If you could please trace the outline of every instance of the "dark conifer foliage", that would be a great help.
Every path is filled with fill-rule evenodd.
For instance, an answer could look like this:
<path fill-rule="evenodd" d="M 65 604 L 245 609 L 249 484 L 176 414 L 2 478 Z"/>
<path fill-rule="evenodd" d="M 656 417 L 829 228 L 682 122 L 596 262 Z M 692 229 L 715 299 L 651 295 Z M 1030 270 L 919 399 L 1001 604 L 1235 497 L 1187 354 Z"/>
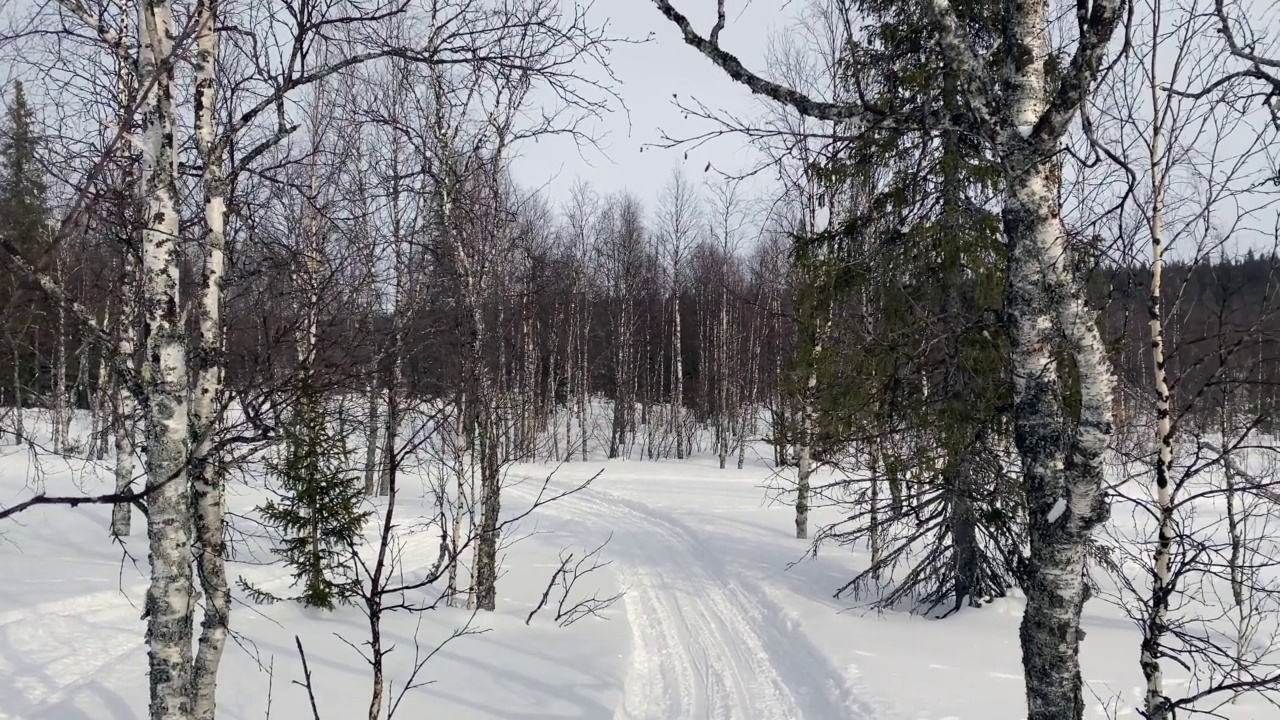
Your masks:
<path fill-rule="evenodd" d="M 3 94 L 5 109 L 3 123 L 0 127 L 0 236 L 26 253 L 47 263 L 51 240 L 47 199 L 47 182 L 38 120 L 21 82 L 16 82 Z M 0 379 L 7 405 L 15 407 L 40 402 L 43 394 L 52 383 L 50 362 L 56 337 L 41 320 L 51 309 L 30 278 L 16 268 L 6 267 L 0 270 L 0 304 L 9 370 Z"/>
<path fill-rule="evenodd" d="M 295 584 L 302 587 L 296 599 L 308 606 L 331 611 L 337 604 L 347 602 L 353 592 L 349 573 L 350 551 L 358 542 L 372 511 L 366 508 L 364 486 L 344 437 L 329 419 L 324 397 L 313 383 L 303 383 L 282 433 L 281 459 L 268 464 L 278 483 L 279 498 L 259 508 L 263 521 L 280 536 L 275 551 L 293 571 Z M 260 599 L 269 599 L 271 594 L 258 591 Z"/>

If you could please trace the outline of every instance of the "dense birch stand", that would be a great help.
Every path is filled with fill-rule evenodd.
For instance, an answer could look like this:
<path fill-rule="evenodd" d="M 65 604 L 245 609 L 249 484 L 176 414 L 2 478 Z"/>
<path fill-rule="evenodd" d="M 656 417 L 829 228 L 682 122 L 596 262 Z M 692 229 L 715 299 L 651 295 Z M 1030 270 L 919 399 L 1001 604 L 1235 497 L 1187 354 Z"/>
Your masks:
<path fill-rule="evenodd" d="M 1079 618 L 1087 593 L 1084 574 L 1088 536 L 1107 514 L 1102 488 L 1104 455 L 1110 443 L 1113 373 L 1080 280 L 1071 273 L 1056 191 L 1059 179 L 1051 158 L 1095 80 L 1120 15 L 1120 0 L 1103 0 L 1077 5 L 1078 37 L 1075 52 L 1059 86 L 1050 88 L 1046 74 L 1048 10 L 1044 3 L 1007 3 L 1003 19 L 1005 68 L 998 78 L 984 70 L 948 0 L 923 2 L 966 97 L 967 123 L 975 134 L 985 137 L 1004 172 L 1003 225 L 1010 254 L 1006 297 L 1014 379 L 1014 430 L 1025 480 L 1030 530 L 1030 559 L 1025 585 L 1027 601 L 1021 632 L 1029 720 L 1079 719 L 1083 713 L 1083 691 L 1079 666 Z M 817 120 L 911 122 L 910 118 L 883 118 L 856 104 L 821 102 L 752 73 L 718 44 L 725 20 L 724 0 L 718 0 L 717 23 L 705 37 L 667 0 L 653 0 L 658 9 L 681 30 L 684 39 L 740 84 Z M 1068 424 L 1063 389 L 1065 371 L 1054 348 L 1059 334 L 1079 375 L 1080 412 L 1072 428 Z"/>

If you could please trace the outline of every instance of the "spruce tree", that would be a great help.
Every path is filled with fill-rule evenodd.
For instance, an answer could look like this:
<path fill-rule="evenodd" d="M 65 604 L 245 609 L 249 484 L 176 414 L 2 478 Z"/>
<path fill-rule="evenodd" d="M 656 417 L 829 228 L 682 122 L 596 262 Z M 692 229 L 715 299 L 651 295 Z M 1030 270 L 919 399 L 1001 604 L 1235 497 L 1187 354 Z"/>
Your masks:
<path fill-rule="evenodd" d="M 30 106 L 22 82 L 15 82 L 11 101 L 8 105 L 3 133 L 0 138 L 0 229 L 6 238 L 21 250 L 28 251 L 43 249 L 40 243 L 47 240 L 46 184 L 39 158 L 40 139 L 37 133 L 35 112 Z"/>
<path fill-rule="evenodd" d="M 49 244 L 48 210 L 46 200 L 47 186 L 41 161 L 41 140 L 38 134 L 36 112 L 30 107 L 22 82 L 15 82 L 0 133 L 0 237 L 29 259 L 40 259 Z M 21 409 L 21 377 L 34 373 L 39 361 L 28 354 L 36 343 L 34 335 L 41 324 L 34 320 L 40 314 L 44 298 L 25 276 L 11 264 L 7 264 L 0 274 L 0 300 L 7 309 L 2 324 L 13 364 L 13 377 L 0 380 L 11 385 L 9 394 L 14 407 Z M 19 417 L 18 434 L 22 430 Z"/>
<path fill-rule="evenodd" d="M 308 606 L 330 610 L 351 596 L 350 580 L 346 576 L 350 550 L 358 541 L 371 512 L 362 508 L 364 500 L 362 477 L 350 460 L 344 438 L 332 428 L 325 415 L 324 397 L 308 374 L 301 383 L 301 389 L 291 416 L 283 430 L 283 456 L 271 468 L 280 482 L 280 497 L 259 508 L 263 521 L 280 532 L 281 540 L 275 550 L 293 571 L 294 586 L 302 585 L 302 591 L 295 599 Z M 267 594 L 250 589 L 259 599 L 268 599 Z"/>
<path fill-rule="evenodd" d="M 839 445 L 844 437 L 870 438 L 876 471 L 884 479 L 861 493 L 862 510 L 829 534 L 844 542 L 869 542 L 874 564 L 845 587 L 864 588 L 892 576 L 894 567 L 909 561 L 910 571 L 878 600 L 884 606 L 911 599 L 931 608 L 951 602 L 954 607 L 1006 592 L 1018 573 L 1023 535 L 1019 480 L 1008 472 L 1011 444 L 1003 417 L 1011 403 L 1007 344 L 998 320 L 1006 281 L 1003 238 L 989 200 L 999 189 L 1000 171 L 983 153 L 981 139 L 957 130 L 964 123 L 944 121 L 942 130 L 871 130 L 843 141 L 826 168 L 829 184 L 849 186 L 864 197 L 838 227 L 809 242 L 823 245 L 835 260 L 843 301 L 854 306 L 860 332 L 849 336 L 824 369 L 823 446 Z M 848 42 L 841 78 L 851 93 L 905 116 L 959 119 L 965 108 L 942 48 L 929 44 L 921 9 L 886 0 L 862 0 L 856 5 L 870 20 L 862 40 Z M 1000 5 L 990 0 L 964 0 L 953 5 L 975 43 L 996 64 Z M 876 497 L 882 484 L 890 497 Z"/>

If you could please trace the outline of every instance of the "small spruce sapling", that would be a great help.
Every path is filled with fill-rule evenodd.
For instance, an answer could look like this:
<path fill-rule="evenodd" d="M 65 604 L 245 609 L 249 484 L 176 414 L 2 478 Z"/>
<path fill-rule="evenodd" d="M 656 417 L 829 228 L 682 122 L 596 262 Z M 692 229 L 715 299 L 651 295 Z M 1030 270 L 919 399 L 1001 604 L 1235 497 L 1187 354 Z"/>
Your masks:
<path fill-rule="evenodd" d="M 349 548 L 358 541 L 371 511 L 364 508 L 364 489 L 359 473 L 350 462 L 345 439 L 330 426 L 324 411 L 323 396 L 311 382 L 304 381 L 303 389 L 283 433 L 283 456 L 271 465 L 272 472 L 280 481 L 280 497 L 261 506 L 259 510 L 265 523 L 280 532 L 280 545 L 274 549 L 293 571 L 294 587 L 302 585 L 302 593 L 294 598 L 307 606 L 331 610 L 339 603 L 346 602 L 351 593 L 345 570 Z M 260 600 L 275 599 L 260 590 L 247 587 L 251 595 Z"/>

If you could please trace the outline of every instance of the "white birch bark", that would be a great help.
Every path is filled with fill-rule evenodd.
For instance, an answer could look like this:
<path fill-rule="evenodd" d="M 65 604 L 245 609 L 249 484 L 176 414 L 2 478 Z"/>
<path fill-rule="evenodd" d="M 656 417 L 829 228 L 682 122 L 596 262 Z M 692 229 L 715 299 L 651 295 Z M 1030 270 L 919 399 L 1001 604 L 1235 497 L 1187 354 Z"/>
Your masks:
<path fill-rule="evenodd" d="M 455 233 L 452 222 L 456 192 L 469 170 L 476 171 L 477 191 L 486 195 L 496 209 L 503 205 L 502 180 L 507 144 L 511 139 L 511 123 L 529 88 L 525 78 L 511 78 L 512 85 L 497 88 L 496 106 L 487 112 L 487 126 L 492 130 L 492 152 L 479 154 L 478 167 L 463 165 L 469 159 L 458 155 L 457 135 L 462 126 L 450 123 L 449 89 L 441 73 L 433 72 L 431 79 L 436 108 L 431 128 L 437 151 L 440 155 L 435 209 L 458 275 L 463 311 L 470 316 L 463 361 L 465 389 L 473 408 L 468 414 L 472 427 L 473 472 L 478 473 L 479 483 L 474 485 L 480 510 L 475 549 L 473 592 L 475 607 L 489 612 L 496 609 L 497 557 L 501 531 L 499 520 L 501 507 L 499 403 L 495 392 L 498 386 L 484 357 L 484 344 L 491 330 L 486 324 L 484 310 L 488 287 L 486 269 L 500 266 L 496 251 L 486 258 L 482 247 L 469 247 L 460 233 Z M 507 230 L 499 212 L 490 237 L 494 249 L 509 241 Z"/>
<path fill-rule="evenodd" d="M 684 459 L 687 453 L 684 428 L 684 394 L 681 296 L 683 292 L 686 257 L 699 221 L 695 195 L 683 175 L 677 172 L 672 177 L 663 192 L 659 210 L 659 250 L 664 256 L 670 314 L 667 323 L 671 352 L 669 378 L 671 391 L 667 419 L 667 429 L 674 436 L 676 459 Z"/>
<path fill-rule="evenodd" d="M 14 427 L 15 445 L 20 445 L 24 442 L 25 434 L 23 415 L 23 394 L 21 384 L 21 359 L 15 344 L 12 354 L 12 380 L 14 391 Z"/>
<path fill-rule="evenodd" d="M 365 494 L 372 497 L 378 493 L 378 448 L 380 433 L 380 402 L 378 383 L 372 379 L 366 386 L 366 442 L 364 476 Z M 376 361 L 370 375 L 376 376 Z"/>
<path fill-rule="evenodd" d="M 1235 633 L 1234 663 L 1238 671 L 1246 671 L 1254 637 L 1261 622 L 1259 614 L 1254 612 L 1250 601 L 1252 584 L 1249 580 L 1253 569 L 1247 544 L 1249 511 L 1247 495 L 1241 493 L 1240 481 L 1242 477 L 1234 461 L 1229 457 L 1223 457 L 1223 468 L 1228 537 L 1230 546 L 1228 565 L 1234 611 Z M 1219 412 L 1220 453 L 1228 453 L 1228 438 L 1233 429 L 1230 418 L 1231 410 L 1224 402 Z M 1236 702 L 1243 690 L 1232 695 L 1232 703 Z"/>
<path fill-rule="evenodd" d="M 174 25 L 170 0 L 143 0 L 139 3 L 140 63 L 140 86 L 146 88 L 142 106 L 144 214 L 141 279 L 145 347 L 144 390 L 148 402 L 146 427 L 147 439 L 148 531 L 151 574 L 145 609 L 150 672 L 150 716 L 152 720 L 187 720 L 190 716 L 189 688 L 192 668 L 192 571 L 190 559 L 190 489 L 187 478 L 188 394 L 186 339 L 180 310 L 179 279 L 181 264 L 176 179 L 176 126 L 173 107 Z"/>
<path fill-rule="evenodd" d="M 560 446 L 559 425 L 556 415 L 556 390 L 560 381 L 560 368 L 558 343 L 554 337 L 551 345 L 549 357 L 549 376 L 545 396 L 545 406 L 549 423 L 551 443 L 549 451 L 551 457 L 557 461 L 561 459 Z"/>
<path fill-rule="evenodd" d="M 467 492 L 464 472 L 461 466 L 464 460 L 467 441 L 464 425 L 466 399 L 465 393 L 459 396 L 455 412 L 455 426 L 452 438 L 453 450 L 456 465 L 454 474 L 455 480 L 455 494 L 450 536 L 450 561 L 448 569 L 446 590 L 447 604 L 451 607 L 461 607 L 463 602 L 458 585 L 458 574 L 463 538 L 463 519 L 466 512 Z"/>
<path fill-rule="evenodd" d="M 369 187 L 363 155 L 363 140 L 357 128 L 354 152 L 354 164 L 356 203 L 360 217 L 358 224 L 360 240 L 366 244 L 364 262 L 367 283 L 363 289 L 368 317 L 367 331 L 372 338 L 377 334 L 378 300 L 378 244 L 371 227 L 372 208 L 369 197 Z M 380 387 L 378 379 L 381 358 L 374 352 L 365 369 L 366 379 L 365 393 L 366 397 L 364 478 L 365 495 L 373 497 L 379 490 L 378 453 L 380 433 Z"/>
<path fill-rule="evenodd" d="M 76 351 L 77 365 L 75 380 L 70 384 L 66 395 L 68 411 L 66 416 L 67 422 L 64 437 L 70 440 L 71 436 L 71 427 L 74 421 L 76 413 L 79 407 L 79 398 L 83 395 L 88 401 L 88 411 L 92 413 L 92 400 L 86 376 L 89 368 L 88 355 L 89 343 L 86 335 L 82 334 L 79 345 Z M 86 450 L 86 455 L 91 457 L 94 436 L 91 417 L 90 425 L 84 438 Z"/>
<path fill-rule="evenodd" d="M 100 460 L 105 458 L 111 426 L 111 404 L 108 398 L 110 394 L 110 379 L 105 354 L 110 349 L 103 347 L 97 360 L 92 401 L 93 430 L 91 437 L 88 457 Z M 104 313 L 103 328 L 111 328 L 110 306 Z"/>
<path fill-rule="evenodd" d="M 1080 719 L 1084 705 L 1079 660 L 1079 618 L 1088 593 L 1084 574 L 1089 535 L 1108 513 L 1103 492 L 1103 460 L 1110 443 L 1113 375 L 1093 314 L 1085 303 L 1083 283 L 1071 271 L 1058 198 L 1059 171 L 1050 157 L 1097 69 L 1119 16 L 1118 2 L 1099 0 L 1084 25 L 1071 75 L 1049 105 L 1046 75 L 1048 8 L 1040 3 L 1022 4 L 1006 18 L 1005 129 L 1001 148 L 1007 171 L 1002 219 L 1010 253 L 1007 305 L 1014 385 L 1014 430 L 1027 490 L 1030 538 L 1029 575 L 1024 583 L 1028 601 L 1020 632 L 1030 720 Z M 1054 349 L 1059 331 L 1079 376 L 1080 409 L 1074 432 L 1067 430 L 1060 369 Z"/>
<path fill-rule="evenodd" d="M 65 304 L 58 302 L 56 309 L 55 335 L 54 380 L 52 407 L 52 445 L 55 453 L 60 453 L 65 449 L 71 420 L 67 384 L 67 328 Z M 65 286 L 65 248 L 60 244 L 54 251 L 55 259 L 55 281 L 61 286 Z"/>
<path fill-rule="evenodd" d="M 1024 168 L 1010 179 L 1005 199 L 1004 224 L 1010 247 L 1009 307 L 1015 402 L 1015 436 L 1027 484 L 1031 541 L 1027 601 L 1021 630 L 1030 720 L 1081 718 L 1084 709 L 1079 670 L 1079 617 L 1086 595 L 1084 570 L 1088 535 L 1106 515 L 1102 491 L 1102 458 L 1109 444 L 1112 374 L 1098 330 L 1066 263 L 1065 237 L 1058 215 L 1055 170 L 1049 161 L 1023 156 Z M 1053 350 L 1057 327 L 1064 334 L 1080 376 L 1081 411 L 1074 438 L 1066 433 L 1060 369 Z M 1009 106 L 1017 127 L 1034 120 L 1043 107 L 1043 70 L 1032 68 L 1024 93 Z M 1043 36 L 1036 36 L 1034 57 L 1043 57 Z M 1043 16 L 1023 23 L 1042 28 Z M 1034 36 L 1027 27 L 1019 37 Z"/>
<path fill-rule="evenodd" d="M 392 282 L 391 335 L 389 353 L 389 366 L 386 381 L 385 415 L 383 429 L 381 472 L 377 494 L 381 496 L 389 496 L 391 491 L 391 477 L 397 458 L 399 411 L 398 393 L 400 389 L 403 370 L 403 323 L 402 310 L 407 304 L 404 297 L 407 288 L 408 252 L 405 246 L 405 228 L 406 224 L 402 198 L 403 188 L 399 179 L 402 165 L 402 148 L 397 144 L 392 147 L 390 172 L 395 179 L 390 192 L 390 208 L 393 278 Z"/>
<path fill-rule="evenodd" d="M 130 491 L 134 480 L 135 466 L 134 462 L 137 403 L 133 392 L 118 378 L 115 384 L 115 406 L 113 414 L 114 445 L 116 454 L 114 472 L 116 493 L 121 494 Z M 121 294 L 121 302 L 115 351 L 123 363 L 132 366 L 135 353 L 134 338 L 138 315 L 137 268 L 129 253 L 122 254 L 124 266 Z M 112 509 L 111 534 L 116 537 L 128 537 L 131 532 L 132 505 L 123 502 L 114 504 Z"/>
<path fill-rule="evenodd" d="M 115 492 L 122 493 L 129 491 L 133 483 L 135 470 L 134 457 L 137 405 L 136 396 L 118 377 L 114 383 L 115 401 L 112 415 L 115 451 Z M 120 303 L 115 351 L 121 363 L 133 368 L 137 346 L 136 337 L 139 326 L 139 270 L 131 252 L 122 252 Z M 122 129 L 134 126 L 130 108 L 138 88 L 137 59 L 121 49 L 116 58 L 116 102 L 117 123 Z M 121 150 L 121 181 L 127 198 L 135 198 L 139 189 L 135 166 L 135 156 L 132 150 Z M 112 509 L 111 534 L 116 537 L 126 537 L 130 534 L 132 506 L 128 503 L 116 503 Z M 131 0 L 117 0 L 121 36 L 126 38 L 135 35 L 134 22 L 139 11 Z"/>
<path fill-rule="evenodd" d="M 1015 394 L 1015 437 L 1028 487 L 1031 540 L 1030 576 L 1027 582 L 1027 608 L 1023 621 L 1024 662 L 1032 720 L 1080 717 L 1084 710 L 1079 672 L 1079 617 L 1085 598 L 1085 557 L 1089 532 L 1106 516 L 1102 492 L 1102 461 L 1110 433 L 1111 370 L 1095 325 L 1081 298 L 1058 295 L 1074 289 L 1063 256 L 1065 250 L 1049 164 L 1041 163 L 1020 174 L 1006 198 L 1005 225 L 1011 243 L 1010 306 Z M 1065 437 L 1060 370 L 1052 349 L 1056 322 L 1067 336 L 1080 376 L 1081 411 L 1076 438 Z"/>
<path fill-rule="evenodd" d="M 190 417 L 192 446 L 188 466 L 193 495 L 195 547 L 198 575 L 205 600 L 197 653 L 193 669 L 191 690 L 192 716 L 194 720 L 215 720 L 218 670 L 228 635 L 231 606 L 230 589 L 225 568 L 224 525 L 225 490 L 224 479 L 212 462 L 213 441 L 223 380 L 223 350 L 222 287 L 224 271 L 227 204 L 222 149 L 216 137 L 217 80 L 216 63 L 219 49 L 218 0 L 196 0 L 196 52 L 195 107 L 196 143 L 203 165 L 204 217 L 203 266 L 197 315 L 199 339 Z"/>
<path fill-rule="evenodd" d="M 720 469 L 725 469 L 732 441 L 735 405 L 731 399 L 730 364 L 731 366 L 729 327 L 729 264 L 726 259 L 726 270 L 720 300 L 719 324 L 717 329 L 718 353 L 717 370 L 719 395 L 718 402 L 720 447 L 718 460 Z"/>
<path fill-rule="evenodd" d="M 677 459 L 684 459 L 685 455 L 683 424 L 684 385 L 683 380 L 683 355 L 680 303 L 681 288 L 678 279 L 679 267 L 678 263 L 672 266 L 673 281 L 671 290 L 672 322 L 671 326 L 672 360 L 672 392 L 670 418 L 670 428 L 675 437 Z"/>
<path fill-rule="evenodd" d="M 466 464 L 473 477 L 478 470 L 481 482 L 475 486 L 481 514 L 474 552 L 473 579 L 468 606 L 490 611 L 495 609 L 496 597 L 498 526 L 500 503 L 497 469 L 494 465 L 497 451 L 491 393 L 493 388 L 484 365 L 483 342 L 486 330 L 479 279 L 461 239 L 455 237 L 451 244 L 461 277 L 464 304 L 470 318 L 465 362 L 467 369 L 465 374 L 473 388 L 471 394 L 473 408 L 469 414 L 471 425 Z M 441 209 L 442 216 L 449 217 L 451 212 L 447 203 Z"/>
<path fill-rule="evenodd" d="M 572 435 L 572 426 L 574 415 L 572 410 L 575 396 L 574 384 L 577 379 L 575 358 L 576 354 L 577 336 L 576 315 L 573 311 L 573 301 L 572 297 L 564 310 L 564 322 L 567 327 L 566 349 L 564 354 L 566 399 L 564 413 L 565 449 L 563 458 L 558 456 L 557 460 L 568 462 L 573 459 L 574 451 Z"/>
<path fill-rule="evenodd" d="M 524 336 L 522 346 L 521 371 L 523 384 L 522 395 L 521 447 L 519 453 L 521 457 L 533 459 L 537 457 L 538 417 L 547 412 L 546 408 L 539 407 L 538 380 L 538 349 L 536 343 L 539 327 L 531 298 L 532 292 L 526 294 L 524 317 Z"/>
<path fill-rule="evenodd" d="M 806 539 L 808 535 L 808 519 L 811 478 L 814 469 L 812 456 L 817 422 L 817 401 L 818 369 L 823 361 L 824 347 L 832 323 L 832 307 L 822 299 L 827 294 L 823 289 L 828 282 L 829 270 L 826 265 L 830 260 L 824 255 L 810 262 L 805 270 L 809 276 L 804 279 L 817 299 L 809 310 L 802 331 L 808 333 L 807 341 L 809 346 L 806 362 L 806 374 L 800 392 L 799 424 L 797 442 L 797 481 L 795 526 L 797 539 Z M 811 181 L 806 204 L 808 205 L 807 232 L 811 237 L 821 231 L 816 215 L 818 187 Z M 829 198 L 833 195 L 832 188 L 826 188 L 823 193 Z M 873 504 L 871 511 L 873 518 L 877 510 Z M 874 544 L 877 533 L 873 530 L 872 535 Z"/>
<path fill-rule="evenodd" d="M 758 325 L 753 316 L 749 322 L 746 350 L 746 370 L 748 374 L 745 391 L 740 399 L 738 410 L 738 421 L 736 431 L 737 457 L 737 469 L 743 470 L 745 462 L 745 450 L 748 433 L 754 433 L 758 409 L 755 404 L 759 377 L 761 345 Z M 758 295 L 757 305 L 763 306 Z"/>
<path fill-rule="evenodd" d="M 1144 625 L 1140 662 L 1146 682 L 1145 709 L 1149 720 L 1165 720 L 1171 716 L 1164 692 L 1163 675 L 1160 661 L 1172 587 L 1170 564 L 1174 534 L 1174 508 L 1170 484 L 1173 458 L 1170 395 L 1165 366 L 1165 341 L 1162 290 L 1165 248 L 1164 243 L 1165 180 L 1164 123 L 1169 105 L 1155 80 L 1158 76 L 1159 41 L 1153 41 L 1149 58 L 1149 89 L 1153 112 L 1148 143 L 1151 190 L 1151 203 L 1147 218 L 1151 255 L 1148 309 L 1150 346 L 1155 394 L 1156 424 L 1154 436 L 1157 452 L 1155 469 L 1156 491 L 1157 541 L 1155 545 L 1151 594 Z M 1158 32 L 1160 21 L 1159 3 L 1155 7 L 1155 26 Z"/>
<path fill-rule="evenodd" d="M 587 285 L 581 275 L 581 265 L 579 265 L 579 277 L 582 284 L 578 324 L 581 329 L 579 363 L 579 384 L 577 398 L 578 425 L 581 438 L 580 452 L 582 461 L 586 462 L 589 456 L 588 437 L 588 418 L 590 383 L 589 364 L 589 343 L 590 309 Z M 578 263 L 585 262 L 585 240 L 579 249 Z"/>

